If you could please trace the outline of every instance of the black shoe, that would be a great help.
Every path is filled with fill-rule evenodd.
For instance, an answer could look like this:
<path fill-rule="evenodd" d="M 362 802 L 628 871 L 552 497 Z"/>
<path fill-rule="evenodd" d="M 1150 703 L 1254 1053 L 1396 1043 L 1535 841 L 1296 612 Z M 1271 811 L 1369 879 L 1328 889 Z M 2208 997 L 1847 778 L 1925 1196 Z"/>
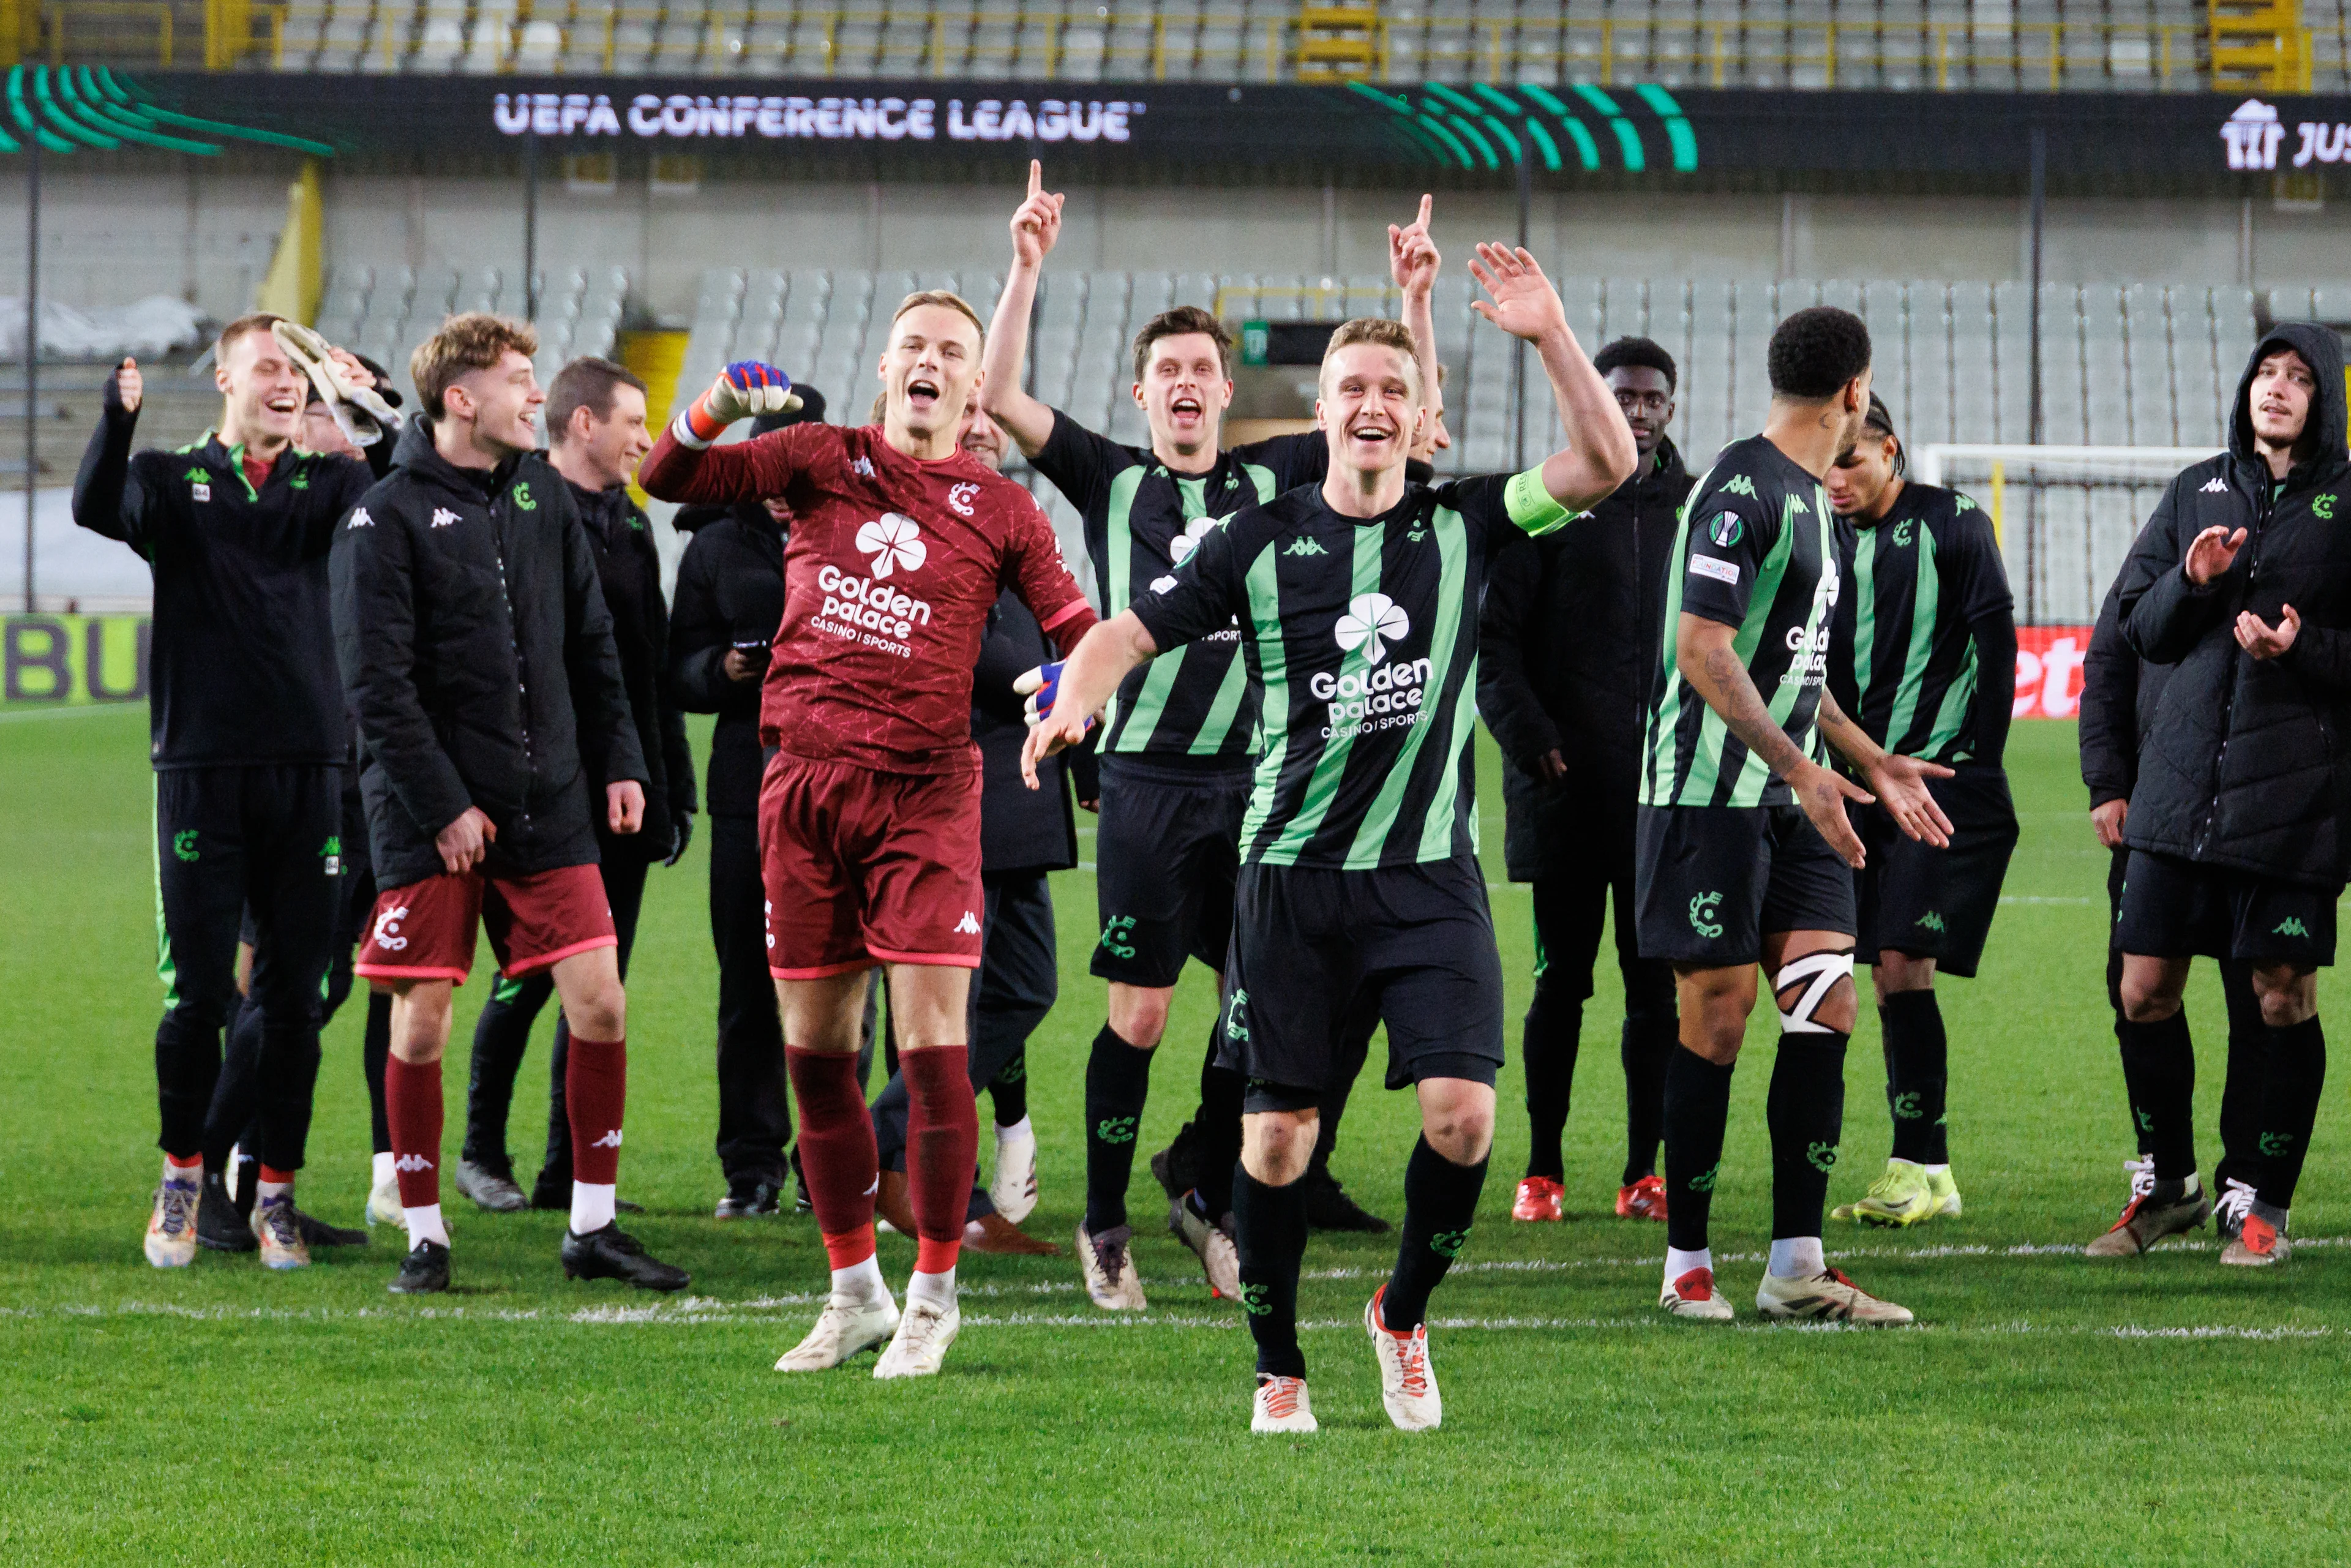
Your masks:
<path fill-rule="evenodd" d="M 442 1243 L 425 1240 L 419 1242 L 404 1255 L 400 1270 L 386 1288 L 391 1293 L 412 1294 L 434 1293 L 447 1291 L 449 1283 L 449 1249 Z"/>
<path fill-rule="evenodd" d="M 229 1197 L 223 1176 L 208 1171 L 205 1175 L 198 1206 L 195 1237 L 200 1246 L 209 1249 L 235 1253 L 253 1252 L 258 1249 L 258 1239 Z"/>
<path fill-rule="evenodd" d="M 356 1247 L 369 1245 L 370 1238 L 367 1230 L 336 1227 L 298 1209 L 295 1215 L 300 1236 L 306 1246 L 312 1248 Z"/>
<path fill-rule="evenodd" d="M 1148 1166 L 1172 1204 L 1198 1186 L 1200 1175 L 1193 1124 L 1188 1122 L 1180 1128 L 1169 1145 L 1151 1157 Z"/>
<path fill-rule="evenodd" d="M 559 1210 L 568 1212 L 569 1208 L 571 1179 L 569 1173 L 554 1173 L 544 1168 L 536 1178 L 529 1198 L 529 1207 L 536 1210 Z"/>
<path fill-rule="evenodd" d="M 715 1216 L 720 1219 L 777 1216 L 780 1211 L 780 1189 L 776 1183 L 765 1177 L 756 1176 L 731 1179 L 726 1194 L 716 1206 Z"/>
<path fill-rule="evenodd" d="M 611 1279 L 622 1281 L 639 1288 L 664 1291 L 680 1291 L 691 1281 L 689 1273 L 653 1259 L 640 1242 L 612 1223 L 582 1237 L 567 1229 L 559 1255 L 567 1279 Z"/>
<path fill-rule="evenodd" d="M 796 1143 L 789 1155 L 789 1163 L 792 1176 L 794 1191 L 794 1213 L 799 1214 L 812 1213 L 812 1201 L 802 1168 L 799 1148 Z"/>
<path fill-rule="evenodd" d="M 617 1213 L 642 1214 L 647 1212 L 643 1205 L 615 1197 L 615 1207 Z"/>
<path fill-rule="evenodd" d="M 1302 1180 L 1306 1220 L 1311 1229 L 1382 1234 L 1392 1229 L 1389 1222 L 1362 1208 L 1347 1195 L 1339 1182 L 1325 1169 L 1310 1171 Z"/>

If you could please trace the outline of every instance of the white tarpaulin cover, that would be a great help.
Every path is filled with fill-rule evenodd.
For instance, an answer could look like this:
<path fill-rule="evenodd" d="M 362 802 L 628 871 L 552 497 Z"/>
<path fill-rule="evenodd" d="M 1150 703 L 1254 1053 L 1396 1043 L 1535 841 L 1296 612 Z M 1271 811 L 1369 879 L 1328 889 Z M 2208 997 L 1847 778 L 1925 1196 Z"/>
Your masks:
<path fill-rule="evenodd" d="M 203 314 L 196 306 L 160 293 L 129 305 L 84 308 L 44 300 L 39 308 L 41 345 L 44 359 L 110 361 L 128 355 L 149 360 L 205 340 Z M 26 315 L 23 297 L 0 297 L 0 361 L 20 362 L 24 358 Z"/>

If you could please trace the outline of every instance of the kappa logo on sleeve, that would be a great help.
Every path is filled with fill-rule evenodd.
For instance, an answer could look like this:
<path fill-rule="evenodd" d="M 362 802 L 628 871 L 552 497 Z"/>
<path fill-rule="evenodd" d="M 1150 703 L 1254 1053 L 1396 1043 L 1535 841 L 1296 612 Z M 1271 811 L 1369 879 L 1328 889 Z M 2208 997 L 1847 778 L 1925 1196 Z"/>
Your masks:
<path fill-rule="evenodd" d="M 373 526 L 372 519 L 364 507 L 354 509 L 346 525 L 347 530 Z"/>

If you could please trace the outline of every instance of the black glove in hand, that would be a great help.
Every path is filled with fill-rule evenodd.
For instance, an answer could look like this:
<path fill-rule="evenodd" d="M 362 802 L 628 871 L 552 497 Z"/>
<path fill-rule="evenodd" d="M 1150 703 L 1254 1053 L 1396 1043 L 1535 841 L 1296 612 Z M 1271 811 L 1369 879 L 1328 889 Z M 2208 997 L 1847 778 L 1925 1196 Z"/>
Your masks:
<path fill-rule="evenodd" d="M 673 845 L 664 862 L 665 866 L 674 867 L 686 852 L 692 835 L 693 813 L 680 810 L 674 814 L 674 834 Z"/>

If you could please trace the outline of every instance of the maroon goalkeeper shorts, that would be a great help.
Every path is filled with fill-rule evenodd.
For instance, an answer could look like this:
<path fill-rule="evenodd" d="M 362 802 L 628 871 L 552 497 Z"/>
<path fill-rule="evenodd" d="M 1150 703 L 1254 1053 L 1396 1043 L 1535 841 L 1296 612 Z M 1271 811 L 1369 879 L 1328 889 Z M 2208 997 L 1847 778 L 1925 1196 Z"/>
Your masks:
<path fill-rule="evenodd" d="M 353 971 L 361 977 L 392 979 L 447 979 L 462 983 L 473 967 L 477 930 L 485 927 L 502 975 L 511 977 L 539 972 L 575 954 L 618 943 L 600 867 L 589 863 L 511 878 L 491 878 L 475 872 L 434 876 L 422 883 L 381 892 Z"/>
<path fill-rule="evenodd" d="M 778 979 L 814 979 L 888 962 L 978 967 L 981 956 L 980 772 L 922 775 L 884 773 L 844 763 L 810 760 L 778 753 L 770 761 L 762 784 L 759 818 L 769 969 Z"/>

